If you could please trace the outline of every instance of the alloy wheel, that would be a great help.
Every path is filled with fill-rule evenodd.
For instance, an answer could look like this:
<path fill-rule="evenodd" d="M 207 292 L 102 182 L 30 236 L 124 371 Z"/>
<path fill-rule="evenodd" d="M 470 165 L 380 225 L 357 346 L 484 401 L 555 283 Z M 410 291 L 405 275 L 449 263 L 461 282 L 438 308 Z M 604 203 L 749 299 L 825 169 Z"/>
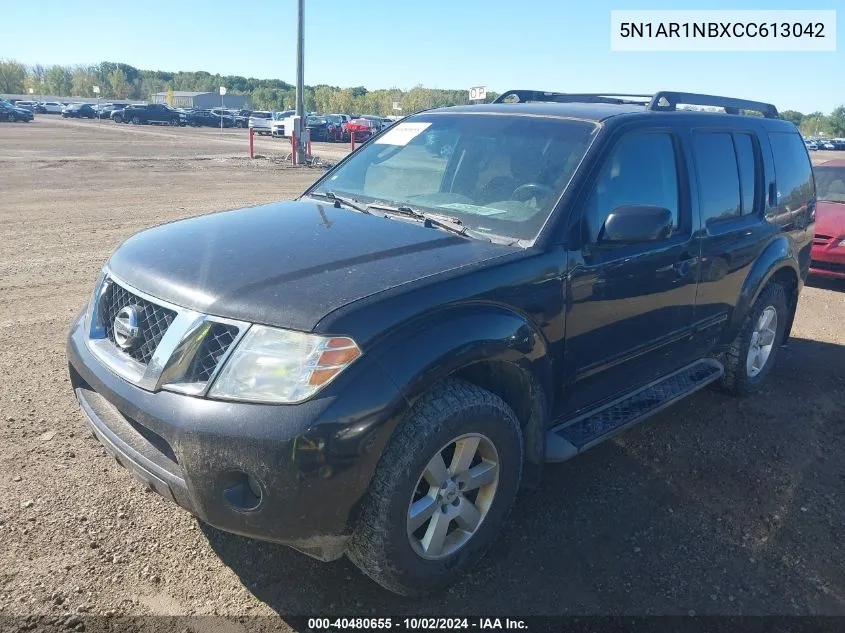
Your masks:
<path fill-rule="evenodd" d="M 774 347 L 778 323 L 777 310 L 772 306 L 767 306 L 762 312 L 752 332 L 746 363 L 746 370 L 749 377 L 753 378 L 760 374 L 768 360 Z"/>
<path fill-rule="evenodd" d="M 499 476 L 499 455 L 491 440 L 482 434 L 470 433 L 454 439 L 435 453 L 418 479 L 407 513 L 407 534 L 412 547 L 419 556 L 425 559 L 443 559 L 455 553 L 469 542 L 480 527 L 491 507 L 497 491 Z"/>

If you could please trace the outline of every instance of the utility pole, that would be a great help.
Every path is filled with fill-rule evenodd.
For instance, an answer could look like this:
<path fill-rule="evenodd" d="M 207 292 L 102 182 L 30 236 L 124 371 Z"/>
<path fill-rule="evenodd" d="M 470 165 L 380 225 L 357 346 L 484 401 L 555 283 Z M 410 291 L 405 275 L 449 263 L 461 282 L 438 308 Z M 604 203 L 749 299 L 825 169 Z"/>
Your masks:
<path fill-rule="evenodd" d="M 305 123 L 304 100 L 304 0 L 298 0 L 297 41 L 297 67 L 296 90 L 296 99 L 295 116 L 298 117 L 299 125 L 296 130 L 297 150 L 297 162 L 301 164 L 305 162 L 305 147 L 306 143 L 305 136 L 306 127 Z"/>

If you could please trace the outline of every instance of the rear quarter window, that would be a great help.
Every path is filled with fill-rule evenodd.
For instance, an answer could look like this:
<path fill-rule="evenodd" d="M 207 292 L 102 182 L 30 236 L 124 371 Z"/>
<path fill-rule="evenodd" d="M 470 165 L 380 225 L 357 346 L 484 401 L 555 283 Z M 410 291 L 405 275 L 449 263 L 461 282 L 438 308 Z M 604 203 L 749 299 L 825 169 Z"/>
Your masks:
<path fill-rule="evenodd" d="M 776 210 L 770 208 L 769 215 L 789 214 L 806 207 L 815 196 L 815 188 L 810 160 L 802 139 L 798 133 L 788 133 L 772 132 L 769 136 L 774 161 L 777 193 L 777 199 Z"/>

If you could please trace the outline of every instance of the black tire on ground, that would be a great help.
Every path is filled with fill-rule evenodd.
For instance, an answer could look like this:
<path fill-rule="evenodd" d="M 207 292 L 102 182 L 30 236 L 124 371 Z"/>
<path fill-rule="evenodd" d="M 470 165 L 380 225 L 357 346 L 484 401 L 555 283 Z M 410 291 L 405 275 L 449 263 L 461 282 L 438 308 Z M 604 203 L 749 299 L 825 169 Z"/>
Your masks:
<path fill-rule="evenodd" d="M 111 119 L 116 123 L 122 123 L 123 121 L 123 117 L 120 115 L 116 115 Z"/>
<path fill-rule="evenodd" d="M 422 396 L 414 405 L 385 448 L 362 506 L 358 523 L 346 549 L 347 556 L 365 574 L 390 591 L 407 596 L 419 595 L 443 588 L 461 576 L 485 554 L 507 517 L 519 487 L 523 456 L 522 432 L 517 418 L 508 405 L 493 393 L 459 379 L 447 379 Z M 469 541 L 449 556 L 439 559 L 425 559 L 412 547 L 408 531 L 408 512 L 423 473 L 432 458 L 450 442 L 468 433 L 482 433 L 494 446 L 498 455 L 498 483 L 486 514 Z"/>
<path fill-rule="evenodd" d="M 137 125 L 141 124 L 141 121 L 139 117 L 137 116 L 133 116 L 135 117 L 132 117 L 131 121 L 133 125 Z"/>
<path fill-rule="evenodd" d="M 725 374 L 718 385 L 725 391 L 738 396 L 750 394 L 760 388 L 772 370 L 789 320 L 787 294 L 783 286 L 777 283 L 770 283 L 763 290 L 747 316 L 729 349 L 724 355 Z M 773 345 L 764 365 L 754 377 L 750 376 L 747 367 L 748 356 L 755 328 L 763 313 L 768 308 L 774 308 L 777 318 L 776 331 Z"/>

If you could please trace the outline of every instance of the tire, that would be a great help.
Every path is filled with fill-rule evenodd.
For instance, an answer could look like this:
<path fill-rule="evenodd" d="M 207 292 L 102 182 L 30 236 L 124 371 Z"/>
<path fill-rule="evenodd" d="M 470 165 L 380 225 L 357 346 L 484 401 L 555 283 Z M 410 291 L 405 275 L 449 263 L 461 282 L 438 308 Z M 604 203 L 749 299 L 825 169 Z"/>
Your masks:
<path fill-rule="evenodd" d="M 509 514 L 520 483 L 523 455 L 522 431 L 515 414 L 499 397 L 488 391 L 459 379 L 448 379 L 429 391 L 416 402 L 385 448 L 362 506 L 357 525 L 346 547 L 346 555 L 362 572 L 389 591 L 406 596 L 422 595 L 443 588 L 458 578 L 484 556 Z M 439 452 L 441 464 L 454 466 L 459 445 L 466 449 L 478 439 L 478 450 L 470 448 L 474 473 L 481 466 L 497 465 L 495 480 L 467 492 L 459 478 L 442 469 L 443 476 L 449 476 L 442 487 L 428 486 L 430 468 Z M 428 557 L 421 540 L 432 533 L 436 521 L 445 529 L 451 530 L 442 550 L 431 549 L 430 553 L 441 557 Z M 473 533 L 457 529 L 467 518 L 462 511 L 468 502 L 482 518 Z M 430 509 L 412 534 L 410 508 L 412 504 L 425 503 Z M 460 518 L 442 520 L 450 512 Z M 485 461 L 478 461 L 486 449 Z M 492 455 L 496 460 L 486 461 Z"/>
<path fill-rule="evenodd" d="M 133 116 L 135 117 L 132 117 L 131 121 L 133 125 L 137 125 L 141 124 L 141 121 L 139 117 L 137 116 Z"/>
<path fill-rule="evenodd" d="M 123 118 L 121 115 L 117 115 L 111 118 L 116 123 L 121 123 L 123 122 Z"/>
<path fill-rule="evenodd" d="M 787 295 L 783 286 L 777 283 L 771 283 L 764 288 L 745 320 L 729 349 L 724 355 L 725 373 L 720 382 L 720 387 L 729 393 L 740 396 L 752 393 L 760 388 L 772 370 L 789 319 Z M 773 339 L 770 347 L 761 363 L 762 356 L 758 356 L 756 363 L 748 356 L 753 344 L 761 340 L 765 342 L 771 338 L 773 329 Z M 771 315 L 773 310 L 776 321 L 773 328 L 770 322 L 766 332 L 762 334 L 758 331 L 765 313 Z M 765 350 L 765 343 L 760 349 Z"/>

